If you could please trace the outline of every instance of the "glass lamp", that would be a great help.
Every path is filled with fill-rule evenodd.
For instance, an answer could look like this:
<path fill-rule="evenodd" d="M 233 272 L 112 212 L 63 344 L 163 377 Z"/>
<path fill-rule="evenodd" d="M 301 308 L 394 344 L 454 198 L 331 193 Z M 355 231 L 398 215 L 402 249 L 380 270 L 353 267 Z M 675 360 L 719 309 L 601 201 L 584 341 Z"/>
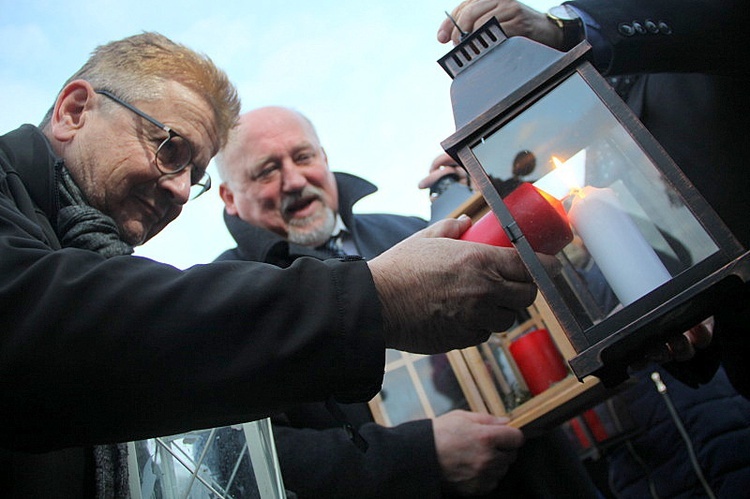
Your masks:
<path fill-rule="evenodd" d="M 494 18 L 465 39 L 438 62 L 453 79 L 450 92 L 457 131 L 442 143 L 444 149 L 465 166 L 507 236 L 517 250 L 578 355 L 568 361 L 578 379 L 594 374 L 608 385 L 615 385 L 627 378 L 627 366 L 642 357 L 647 348 L 710 317 L 718 304 L 731 298 L 734 291 L 750 278 L 750 255 L 652 136 L 585 57 L 590 48 L 585 40 L 565 54 L 523 37 L 507 37 Z M 543 266 L 529 240 L 544 237 L 545 224 L 519 224 L 503 198 L 525 183 L 561 202 L 574 237 L 555 254 L 561 266 L 553 271 Z"/>

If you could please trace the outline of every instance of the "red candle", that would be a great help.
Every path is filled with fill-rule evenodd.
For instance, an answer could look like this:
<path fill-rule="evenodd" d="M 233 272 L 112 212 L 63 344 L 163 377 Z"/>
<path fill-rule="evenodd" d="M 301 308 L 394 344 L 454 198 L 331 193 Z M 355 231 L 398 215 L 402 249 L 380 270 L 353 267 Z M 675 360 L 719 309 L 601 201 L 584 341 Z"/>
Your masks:
<path fill-rule="evenodd" d="M 507 196 L 503 200 L 516 221 L 520 229 L 536 252 L 552 255 L 556 254 L 574 238 L 564 209 L 560 201 L 529 183 L 523 183 Z M 496 216 L 490 211 L 474 224 L 459 239 L 505 247 L 511 247 L 511 243 Z"/>
<path fill-rule="evenodd" d="M 603 423 L 594 409 L 589 409 L 583 413 L 584 420 L 590 429 L 592 434 L 597 442 L 602 442 L 608 438 L 608 434 L 605 427 Z"/>
<path fill-rule="evenodd" d="M 586 432 L 584 431 L 583 426 L 579 417 L 575 417 L 569 421 L 571 428 L 579 443 L 584 450 L 591 447 L 591 442 Z"/>
<path fill-rule="evenodd" d="M 511 343 L 509 349 L 532 395 L 537 395 L 549 388 L 552 384 L 565 378 L 568 373 L 564 360 L 553 342 L 547 329 L 537 329 L 521 336 Z"/>

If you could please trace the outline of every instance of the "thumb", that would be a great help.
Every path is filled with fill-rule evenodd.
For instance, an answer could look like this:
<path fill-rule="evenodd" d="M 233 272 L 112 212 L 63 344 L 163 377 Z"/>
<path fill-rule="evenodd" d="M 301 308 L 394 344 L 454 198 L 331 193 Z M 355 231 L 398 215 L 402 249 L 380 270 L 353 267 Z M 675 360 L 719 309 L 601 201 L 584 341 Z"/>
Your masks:
<path fill-rule="evenodd" d="M 458 239 L 472 224 L 471 218 L 467 215 L 463 214 L 455 219 L 443 219 L 415 234 L 421 237 L 435 238 L 444 237 L 454 239 Z"/>
<path fill-rule="evenodd" d="M 503 416 L 497 416 L 487 413 L 471 412 L 467 412 L 466 417 L 473 422 L 478 424 L 489 425 L 507 425 L 510 421 L 509 417 Z"/>

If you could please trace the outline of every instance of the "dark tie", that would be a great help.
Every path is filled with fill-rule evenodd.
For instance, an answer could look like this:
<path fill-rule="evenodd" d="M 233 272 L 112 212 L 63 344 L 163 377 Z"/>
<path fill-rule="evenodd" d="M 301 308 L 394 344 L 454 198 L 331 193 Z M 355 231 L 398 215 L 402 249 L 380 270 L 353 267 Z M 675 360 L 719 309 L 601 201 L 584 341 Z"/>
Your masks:
<path fill-rule="evenodd" d="M 339 234 L 330 237 L 326 243 L 320 247 L 322 249 L 329 254 L 335 258 L 339 258 L 347 256 L 347 255 L 343 248 L 342 233 L 340 232 Z"/>

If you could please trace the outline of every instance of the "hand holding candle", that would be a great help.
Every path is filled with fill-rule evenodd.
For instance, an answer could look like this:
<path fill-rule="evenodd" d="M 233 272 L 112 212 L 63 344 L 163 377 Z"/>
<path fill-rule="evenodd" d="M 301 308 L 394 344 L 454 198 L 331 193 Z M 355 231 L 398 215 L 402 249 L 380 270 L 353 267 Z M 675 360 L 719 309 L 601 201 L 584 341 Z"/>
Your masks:
<path fill-rule="evenodd" d="M 523 183 L 503 200 L 516 221 L 521 231 L 535 251 L 550 255 L 556 254 L 574 238 L 568 222 L 567 217 L 560 201 L 552 197 L 529 183 Z M 464 240 L 484 243 L 504 247 L 511 247 L 511 243 L 495 214 L 491 210 L 465 232 L 460 239 Z"/>

